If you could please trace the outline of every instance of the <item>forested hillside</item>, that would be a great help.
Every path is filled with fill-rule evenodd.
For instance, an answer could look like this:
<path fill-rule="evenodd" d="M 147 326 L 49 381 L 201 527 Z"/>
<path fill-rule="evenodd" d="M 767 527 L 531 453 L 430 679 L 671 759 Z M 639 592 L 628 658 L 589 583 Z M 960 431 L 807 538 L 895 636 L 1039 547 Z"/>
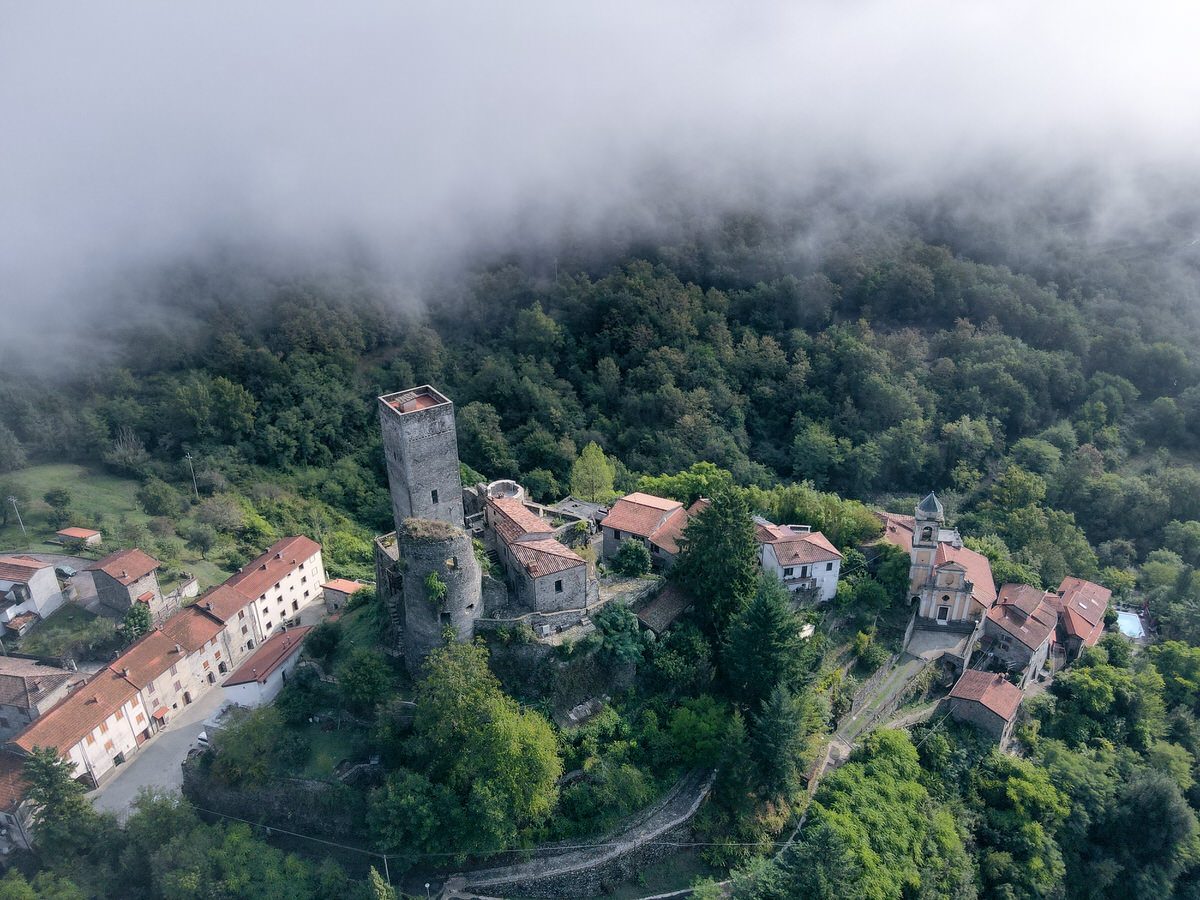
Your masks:
<path fill-rule="evenodd" d="M 795 225 L 740 216 L 686 239 L 594 255 L 515 260 L 444 281 L 417 300 L 399 298 L 370 277 L 292 280 L 255 276 L 236 266 L 178 268 L 153 284 L 154 317 L 120 317 L 97 328 L 98 357 L 6 377 L 0 387 L 0 496 L 20 492 L 22 467 L 67 459 L 136 479 L 159 556 L 175 540 L 234 567 L 280 530 L 320 531 L 332 570 L 367 572 L 371 534 L 391 529 L 374 396 L 428 381 L 456 401 L 461 460 L 488 478 L 518 477 L 539 500 L 564 496 L 582 448 L 595 441 L 615 463 L 617 490 L 648 489 L 688 502 L 732 482 L 747 490 L 722 494 L 731 527 L 712 529 L 716 547 L 755 511 L 821 528 L 847 555 L 837 609 L 868 624 L 903 598 L 906 561 L 867 559 L 852 548 L 879 527 L 862 504 L 908 512 L 914 496 L 935 488 L 970 544 L 990 556 L 997 579 L 1053 587 L 1068 573 L 1104 582 L 1121 601 L 1145 602 L 1168 642 L 1134 655 L 1120 638 L 1106 639 L 1030 706 L 1020 732 L 1022 759 L 992 753 L 968 732 L 942 726 L 873 735 L 816 793 L 801 840 L 775 860 L 769 852 L 796 799 L 800 748 L 819 741 L 849 700 L 818 658 L 826 645 L 801 645 L 786 600 L 751 584 L 713 588 L 736 575 L 685 555 L 680 577 L 727 599 L 655 646 L 640 640 L 632 615 L 600 627 L 603 652 L 644 666 L 661 714 L 627 721 L 618 713 L 564 743 L 570 762 L 596 766 L 596 787 L 568 788 L 551 824 L 505 823 L 512 841 L 580 834 L 653 794 L 645 774 L 662 762 L 722 765 L 715 802 L 702 826 L 714 863 L 739 866 L 734 892 L 742 897 L 1115 897 L 1196 895 L 1199 732 L 1196 725 L 1200 632 L 1200 362 L 1194 350 L 1198 324 L 1176 269 L 1157 271 L 1142 250 L 1129 256 L 1065 241 L 1025 274 L 1003 267 L 1004 249 L 972 233 L 961 247 L 926 242 L 913 222 L 848 233 L 814 246 Z M 388 821 L 388 852 L 463 853 L 442 827 L 415 838 L 407 814 Z M 380 810 L 399 797 L 436 795 L 434 782 L 393 777 Z M 771 636 L 779 672 L 743 671 L 763 633 Z M 860 663 L 887 654 L 861 632 Z M 717 736 L 690 758 L 694 732 Z M 431 800 L 430 823 L 454 820 Z M 738 558 L 753 572 L 753 540 Z M 769 740 L 792 722 L 790 744 Z M 406 747 L 405 766 L 425 758 Z"/>

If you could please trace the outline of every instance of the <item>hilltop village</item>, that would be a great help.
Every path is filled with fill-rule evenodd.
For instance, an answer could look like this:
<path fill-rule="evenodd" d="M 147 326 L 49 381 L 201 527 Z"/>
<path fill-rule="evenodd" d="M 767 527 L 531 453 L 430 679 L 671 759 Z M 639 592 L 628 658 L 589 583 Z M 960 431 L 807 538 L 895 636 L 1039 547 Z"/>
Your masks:
<path fill-rule="evenodd" d="M 673 579 L 671 570 L 690 548 L 689 533 L 715 506 L 708 496 L 682 501 L 638 490 L 603 502 L 570 496 L 554 504 L 538 503 L 513 479 L 464 483 L 453 402 L 433 386 L 423 385 L 377 398 L 395 530 L 374 539 L 374 601 L 381 609 L 385 650 L 418 683 L 435 653 L 488 638 L 497 654 L 517 634 L 527 641 L 509 668 L 552 667 L 571 686 L 560 722 L 569 731 L 603 711 L 609 693 L 628 688 L 628 674 L 575 683 L 561 654 L 611 631 L 598 624 L 615 609 L 632 611 L 646 641 L 666 644 L 697 598 Z M 300 535 L 281 539 L 223 583 L 201 592 L 194 579 L 164 594 L 155 575 L 159 562 L 136 547 L 113 551 L 90 568 L 99 601 L 120 614 L 144 606 L 149 630 L 92 674 L 25 659 L 0 659 L 0 678 L 12 683 L 0 723 L 6 743 L 0 758 L 1 799 L 10 846 L 29 848 L 36 840 L 36 810 L 28 801 L 23 762 L 44 747 L 66 760 L 73 777 L 93 790 L 111 783 L 190 706 L 219 691 L 222 709 L 269 708 L 290 678 L 337 693 L 350 689 L 325 670 L 329 653 L 307 645 L 312 633 L 351 612 L 365 585 L 326 576 L 320 543 Z M 864 559 L 892 547 L 908 557 L 907 597 L 892 604 L 908 607 L 901 647 L 856 694 L 821 753 L 813 754 L 805 778 L 810 793 L 870 732 L 896 718 L 910 725 L 939 716 L 969 723 L 1003 749 L 1009 744 L 1025 692 L 1037 689 L 1101 639 L 1112 593 L 1089 581 L 1067 576 L 1055 592 L 995 582 L 990 562 L 948 525 L 941 501 L 931 492 L 909 514 L 878 513 L 880 537 L 843 551 L 809 524 L 777 524 L 757 514 L 749 517 L 759 578 L 781 589 L 793 611 L 810 613 L 837 606 L 848 552 Z M 537 896 L 567 896 L 573 884 L 597 888 L 635 870 L 655 835 L 686 828 L 714 787 L 701 771 L 684 777 L 647 816 L 670 816 L 654 830 L 635 822 L 617 855 L 580 862 L 549 857 L 534 866 L 469 872 L 446 883 L 463 896 L 497 886 Z M 65 603 L 52 564 L 24 554 L 0 558 L 0 583 L 8 629 L 18 633 Z M 271 799 L 248 788 L 227 791 L 204 774 L 225 751 L 207 737 L 187 752 L 185 789 L 214 807 L 235 810 L 257 804 L 261 814 L 296 815 L 318 830 L 322 819 L 286 806 L 313 802 L 288 793 Z M 380 762 L 346 760 L 347 776 L 378 786 Z M 927 701 L 917 715 L 900 716 L 902 702 L 916 691 Z M 76 528 L 64 538 L 85 543 L 95 533 Z M 328 716 L 305 712 L 301 721 L 330 723 Z M 813 639 L 814 614 L 797 636 Z M 629 577 L 620 575 L 630 557 L 639 561 Z"/>

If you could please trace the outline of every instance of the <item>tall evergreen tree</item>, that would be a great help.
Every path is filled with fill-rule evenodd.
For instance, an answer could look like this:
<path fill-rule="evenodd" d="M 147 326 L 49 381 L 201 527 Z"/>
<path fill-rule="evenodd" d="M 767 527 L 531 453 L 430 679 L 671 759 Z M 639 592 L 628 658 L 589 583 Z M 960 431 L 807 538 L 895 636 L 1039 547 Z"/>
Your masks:
<path fill-rule="evenodd" d="M 778 686 L 791 687 L 799 675 L 803 664 L 802 643 L 799 619 L 791 609 L 787 591 L 775 576 L 760 576 L 758 588 L 750 602 L 733 619 L 729 626 L 723 656 L 725 679 L 732 698 L 746 709 L 758 710 Z"/>
<path fill-rule="evenodd" d="M 731 618 L 740 611 L 754 591 L 759 572 L 757 544 L 749 506 L 742 492 L 730 487 L 714 496 L 709 507 L 691 520 L 681 541 L 681 551 L 672 572 L 682 588 L 696 600 L 706 628 L 711 635 L 719 637 L 724 634 Z"/>
<path fill-rule="evenodd" d="M 572 466 L 570 476 L 570 489 L 572 494 L 580 499 L 592 502 L 602 502 L 608 500 L 614 493 L 614 468 L 598 444 L 593 441 L 587 444 Z"/>
<path fill-rule="evenodd" d="M 767 799 L 791 796 L 797 790 L 803 762 L 803 745 L 808 726 L 805 701 L 780 684 L 772 692 L 753 719 L 751 746 L 760 793 Z"/>

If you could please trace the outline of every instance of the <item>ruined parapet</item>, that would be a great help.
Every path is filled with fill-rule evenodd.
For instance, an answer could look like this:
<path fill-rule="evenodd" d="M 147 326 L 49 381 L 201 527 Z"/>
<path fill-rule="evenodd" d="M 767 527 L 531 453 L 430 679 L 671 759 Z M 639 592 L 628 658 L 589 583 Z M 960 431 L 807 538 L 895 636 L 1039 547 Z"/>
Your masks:
<path fill-rule="evenodd" d="M 474 639 L 475 622 L 484 612 L 481 583 L 481 573 L 470 536 L 461 528 L 441 521 L 409 518 L 398 533 L 399 562 L 402 578 L 404 619 L 402 640 L 406 665 L 411 674 L 418 674 L 428 654 L 435 648 L 444 644 L 446 629 L 452 629 L 457 640 L 465 642 Z"/>

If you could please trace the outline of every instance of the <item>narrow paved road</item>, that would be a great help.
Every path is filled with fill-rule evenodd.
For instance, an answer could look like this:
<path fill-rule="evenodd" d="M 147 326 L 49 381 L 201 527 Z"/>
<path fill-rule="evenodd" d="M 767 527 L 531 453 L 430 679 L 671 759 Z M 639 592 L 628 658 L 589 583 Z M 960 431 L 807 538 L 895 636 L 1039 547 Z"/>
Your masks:
<path fill-rule="evenodd" d="M 168 790 L 179 790 L 182 779 L 181 764 L 192 747 L 196 746 L 196 738 L 203 729 L 202 723 L 216 712 L 226 702 L 223 689 L 216 687 L 194 703 L 181 709 L 167 727 L 146 743 L 136 755 L 118 769 L 118 773 L 90 795 L 96 808 L 122 815 L 128 810 L 141 788 L 150 787 Z"/>

